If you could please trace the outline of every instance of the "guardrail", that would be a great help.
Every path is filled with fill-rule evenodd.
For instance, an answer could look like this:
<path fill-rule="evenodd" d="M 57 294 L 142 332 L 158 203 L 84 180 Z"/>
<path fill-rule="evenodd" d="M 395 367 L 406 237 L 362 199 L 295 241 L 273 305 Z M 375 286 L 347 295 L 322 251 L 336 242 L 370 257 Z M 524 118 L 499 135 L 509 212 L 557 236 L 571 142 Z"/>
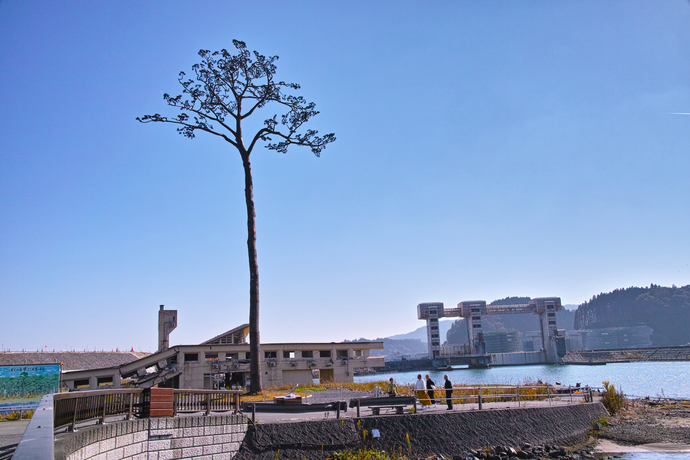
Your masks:
<path fill-rule="evenodd" d="M 581 402 L 592 402 L 594 389 L 590 387 L 583 387 L 539 385 L 520 385 L 510 386 L 492 386 L 465 386 L 452 388 L 451 401 L 456 404 L 477 404 L 480 410 L 483 403 L 502 402 L 516 402 L 518 406 L 527 401 L 548 401 L 550 405 L 554 403 L 561 403 L 565 401 L 570 403 Z M 436 388 L 434 396 L 434 400 L 446 400 L 446 388 Z"/>
<path fill-rule="evenodd" d="M 67 425 L 69 430 L 74 430 L 75 424 L 96 419 L 102 424 L 106 417 L 121 415 L 125 415 L 127 419 L 140 415 L 143 409 L 145 401 L 144 389 L 133 389 L 97 390 L 65 393 L 58 393 L 53 395 L 54 407 L 54 430 Z"/>
<path fill-rule="evenodd" d="M 196 390 L 174 389 L 174 414 L 182 413 L 199 412 L 203 411 L 208 415 L 212 412 L 233 411 L 240 412 L 240 396 L 245 390 Z"/>
<path fill-rule="evenodd" d="M 107 417 L 123 416 L 128 420 L 134 417 L 147 417 L 151 402 L 150 393 L 143 389 L 135 388 L 131 389 L 97 390 L 53 394 L 54 408 L 54 429 L 67 426 L 72 432 L 77 424 L 88 421 L 96 420 L 100 423 L 104 423 Z M 204 412 L 207 416 L 212 412 L 241 411 L 240 396 L 244 390 L 179 390 L 175 389 L 173 399 L 173 415 L 181 413 Z"/>

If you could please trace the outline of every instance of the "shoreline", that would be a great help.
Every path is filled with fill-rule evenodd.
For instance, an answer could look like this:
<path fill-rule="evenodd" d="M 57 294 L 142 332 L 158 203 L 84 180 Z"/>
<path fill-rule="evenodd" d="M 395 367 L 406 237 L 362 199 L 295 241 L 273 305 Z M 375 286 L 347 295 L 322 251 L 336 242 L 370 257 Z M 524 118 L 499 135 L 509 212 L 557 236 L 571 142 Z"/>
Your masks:
<path fill-rule="evenodd" d="M 598 421 L 593 425 L 593 433 L 596 438 L 596 445 L 593 450 L 598 454 L 613 454 L 651 452 L 660 453 L 677 453 L 690 452 L 690 403 L 682 400 L 673 400 L 653 401 L 648 399 L 628 400 L 628 407 L 624 408 L 617 414 Z"/>

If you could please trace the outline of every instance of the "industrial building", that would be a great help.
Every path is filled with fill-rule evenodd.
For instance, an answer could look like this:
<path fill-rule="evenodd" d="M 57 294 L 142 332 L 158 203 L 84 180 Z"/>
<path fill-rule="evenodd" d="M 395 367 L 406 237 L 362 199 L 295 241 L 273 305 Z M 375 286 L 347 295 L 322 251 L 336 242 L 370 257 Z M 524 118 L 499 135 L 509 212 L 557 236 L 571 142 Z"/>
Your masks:
<path fill-rule="evenodd" d="M 142 358 L 116 366 L 97 369 L 74 370 L 62 372 L 62 385 L 72 391 L 81 389 L 114 388 L 129 385 L 146 388 L 157 385 L 161 387 L 199 389 L 222 388 L 236 386 L 244 387 L 248 383 L 250 368 L 250 346 L 247 340 L 249 333 L 248 323 L 236 327 L 197 345 L 168 345 L 170 333 L 177 327 L 177 310 L 167 310 L 161 305 L 159 310 L 158 333 L 158 351 Z M 300 342 L 296 343 L 283 343 L 261 344 L 262 362 L 262 383 L 266 387 L 287 384 L 310 385 L 316 376 L 320 381 L 353 382 L 354 369 L 384 367 L 384 357 L 371 356 L 371 349 L 383 349 L 383 342 L 313 343 Z"/>

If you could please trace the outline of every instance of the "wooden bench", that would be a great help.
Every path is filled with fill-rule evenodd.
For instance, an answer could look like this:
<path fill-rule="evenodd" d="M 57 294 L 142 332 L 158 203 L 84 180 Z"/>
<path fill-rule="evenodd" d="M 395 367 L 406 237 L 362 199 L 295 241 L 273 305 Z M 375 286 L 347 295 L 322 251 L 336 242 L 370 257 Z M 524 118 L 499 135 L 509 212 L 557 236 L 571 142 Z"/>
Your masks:
<path fill-rule="evenodd" d="M 407 405 L 414 405 L 416 401 L 414 397 L 402 396 L 397 396 L 393 397 L 365 398 L 351 399 L 349 405 L 350 408 L 357 408 L 359 417 L 359 408 L 364 407 L 372 408 L 372 415 L 380 415 L 380 409 L 395 409 L 396 414 L 403 414 L 404 410 Z"/>

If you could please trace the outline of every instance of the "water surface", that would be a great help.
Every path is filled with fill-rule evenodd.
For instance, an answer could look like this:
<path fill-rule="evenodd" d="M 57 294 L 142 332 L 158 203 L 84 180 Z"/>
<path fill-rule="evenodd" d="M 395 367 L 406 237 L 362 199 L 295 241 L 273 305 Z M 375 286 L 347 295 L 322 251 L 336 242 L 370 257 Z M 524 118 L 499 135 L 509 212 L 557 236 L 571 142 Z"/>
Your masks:
<path fill-rule="evenodd" d="M 690 399 L 690 362 L 644 362 L 642 363 L 615 363 L 602 366 L 567 365 L 541 365 L 498 367 L 486 369 L 457 369 L 450 371 L 423 371 L 403 372 L 356 377 L 354 381 L 361 382 L 383 380 L 393 377 L 398 384 L 410 384 L 415 382 L 417 374 L 430 375 L 437 385 L 443 385 L 443 375 L 447 374 L 454 384 L 524 384 L 540 380 L 552 384 L 559 382 L 564 385 L 574 385 L 578 383 L 595 387 L 601 387 L 603 381 L 608 381 L 624 391 L 626 395 L 637 397 L 655 397 L 662 396 L 683 399 Z"/>

